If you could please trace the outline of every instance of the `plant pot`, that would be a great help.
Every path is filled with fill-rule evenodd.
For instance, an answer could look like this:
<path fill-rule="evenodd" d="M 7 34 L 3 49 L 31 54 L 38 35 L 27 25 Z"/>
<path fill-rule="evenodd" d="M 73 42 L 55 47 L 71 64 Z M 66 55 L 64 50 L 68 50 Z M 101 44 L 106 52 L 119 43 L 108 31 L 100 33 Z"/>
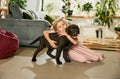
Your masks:
<path fill-rule="evenodd" d="M 99 38 L 99 34 L 101 39 L 103 35 L 103 30 L 102 29 L 98 29 L 94 31 L 96 31 L 96 38 Z"/>
<path fill-rule="evenodd" d="M 68 16 L 71 16 L 73 14 L 73 10 L 68 10 Z"/>

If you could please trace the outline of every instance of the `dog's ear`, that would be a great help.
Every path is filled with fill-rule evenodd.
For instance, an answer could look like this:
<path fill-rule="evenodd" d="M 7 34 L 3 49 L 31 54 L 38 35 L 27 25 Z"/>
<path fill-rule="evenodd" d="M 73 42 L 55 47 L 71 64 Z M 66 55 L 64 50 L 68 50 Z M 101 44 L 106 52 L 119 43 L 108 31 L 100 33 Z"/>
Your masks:
<path fill-rule="evenodd" d="M 73 25 L 76 30 L 78 33 L 79 34 L 80 34 L 80 30 L 79 26 L 74 24 L 75 25 Z"/>
<path fill-rule="evenodd" d="M 67 34 L 70 34 L 70 30 L 69 32 L 70 27 L 67 27 L 66 30 Z"/>
<path fill-rule="evenodd" d="M 78 33 L 79 35 L 80 33 L 80 29 L 77 25 Z"/>

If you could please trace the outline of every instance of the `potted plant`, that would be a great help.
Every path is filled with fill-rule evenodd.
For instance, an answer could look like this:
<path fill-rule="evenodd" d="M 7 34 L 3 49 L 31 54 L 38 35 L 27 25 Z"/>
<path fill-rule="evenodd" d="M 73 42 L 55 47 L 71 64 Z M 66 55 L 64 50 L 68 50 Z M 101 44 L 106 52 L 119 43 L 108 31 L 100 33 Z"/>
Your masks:
<path fill-rule="evenodd" d="M 88 17 L 89 15 L 90 10 L 94 9 L 93 8 L 92 3 L 88 2 L 86 3 L 82 6 L 82 11 L 86 11 L 88 13 Z"/>
<path fill-rule="evenodd" d="M 120 32 L 120 23 L 116 24 L 114 28 L 115 32 L 118 32 L 116 31 Z"/>
<path fill-rule="evenodd" d="M 64 4 L 62 7 L 62 12 L 66 15 L 64 16 L 68 15 L 68 16 L 72 15 L 73 11 L 74 10 L 70 10 L 70 8 L 71 4 L 69 0 L 62 0 Z"/>
<path fill-rule="evenodd" d="M 45 6 L 45 12 L 47 13 L 45 18 L 43 18 L 50 22 L 50 24 L 54 23 L 52 22 L 55 21 L 55 16 L 54 16 L 50 14 L 54 11 L 54 7 L 53 3 L 49 3 L 49 4 Z"/>
<path fill-rule="evenodd" d="M 49 14 L 54 11 L 54 7 L 53 3 L 49 3 L 49 4 L 45 6 L 45 11 Z"/>
<path fill-rule="evenodd" d="M 17 4 L 20 8 L 25 9 L 27 1 L 28 0 L 9 0 L 8 4 L 10 5 L 13 4 Z"/>
<path fill-rule="evenodd" d="M 82 8 L 82 11 L 87 11 L 88 12 L 93 8 L 92 3 L 88 2 L 84 4 Z"/>
<path fill-rule="evenodd" d="M 73 10 L 68 10 L 67 14 L 68 12 L 68 16 L 71 16 L 73 14 Z"/>
<path fill-rule="evenodd" d="M 115 43 L 118 37 L 119 39 L 120 35 L 120 23 L 116 24 L 116 26 L 114 28 L 114 32 L 115 30 L 116 35 L 113 40 Z"/>
<path fill-rule="evenodd" d="M 116 14 L 117 8 L 118 7 L 116 3 L 115 4 L 115 0 L 100 0 L 100 2 L 97 2 L 96 5 L 96 11 L 95 16 L 99 19 L 100 23 L 100 25 L 104 26 L 108 26 L 110 29 L 110 27 L 113 22 L 113 16 Z"/>

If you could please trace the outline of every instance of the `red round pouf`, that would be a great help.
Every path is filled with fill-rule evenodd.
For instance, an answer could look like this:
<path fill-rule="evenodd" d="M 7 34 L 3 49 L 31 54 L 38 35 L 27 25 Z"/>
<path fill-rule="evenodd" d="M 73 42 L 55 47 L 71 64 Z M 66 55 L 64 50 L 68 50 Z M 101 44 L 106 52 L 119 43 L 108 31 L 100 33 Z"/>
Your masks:
<path fill-rule="evenodd" d="M 18 38 L 14 33 L 8 32 L 0 28 L 0 59 L 3 59 L 8 58 L 14 55 L 17 50 L 19 47 L 19 42 Z"/>

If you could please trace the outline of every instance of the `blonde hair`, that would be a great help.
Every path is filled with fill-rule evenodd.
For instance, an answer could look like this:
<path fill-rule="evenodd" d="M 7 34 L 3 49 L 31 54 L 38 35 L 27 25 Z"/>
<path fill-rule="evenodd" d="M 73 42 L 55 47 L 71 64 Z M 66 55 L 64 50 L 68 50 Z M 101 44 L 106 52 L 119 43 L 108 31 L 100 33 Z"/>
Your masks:
<path fill-rule="evenodd" d="M 56 20 L 52 23 L 53 26 L 53 28 L 56 32 L 57 30 L 57 25 L 60 21 L 64 22 L 68 27 L 68 24 L 65 19 L 61 18 Z"/>

